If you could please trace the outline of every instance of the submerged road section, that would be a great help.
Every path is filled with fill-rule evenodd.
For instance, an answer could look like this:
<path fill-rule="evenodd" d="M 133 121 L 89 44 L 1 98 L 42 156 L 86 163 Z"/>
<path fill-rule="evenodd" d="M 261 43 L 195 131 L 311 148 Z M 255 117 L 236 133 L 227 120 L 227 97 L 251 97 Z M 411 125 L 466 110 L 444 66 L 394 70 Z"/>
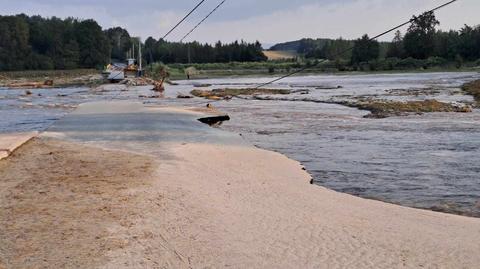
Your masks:
<path fill-rule="evenodd" d="M 309 184 L 310 178 L 299 163 L 277 153 L 258 149 L 243 141 L 239 135 L 225 132 L 200 123 L 197 119 L 208 115 L 208 110 L 201 112 L 190 109 L 150 107 L 130 102 L 88 103 L 58 122 L 38 138 L 33 139 L 0 163 L 0 268 L 274 268 L 477 268 L 480 263 L 480 220 L 476 219 L 410 208 L 354 197 Z"/>
<path fill-rule="evenodd" d="M 163 148 L 158 146 L 159 144 L 178 143 L 204 143 L 213 144 L 248 145 L 239 135 L 209 127 L 206 123 L 200 123 L 200 119 L 222 115 L 213 109 L 204 108 L 200 109 L 193 109 L 167 108 L 147 106 L 137 102 L 121 101 L 119 102 L 93 102 L 80 105 L 78 109 L 65 117 L 49 128 L 42 136 L 60 138 L 65 140 L 79 142 L 112 149 L 123 150 L 128 150 L 135 152 L 154 154 L 161 153 Z"/>

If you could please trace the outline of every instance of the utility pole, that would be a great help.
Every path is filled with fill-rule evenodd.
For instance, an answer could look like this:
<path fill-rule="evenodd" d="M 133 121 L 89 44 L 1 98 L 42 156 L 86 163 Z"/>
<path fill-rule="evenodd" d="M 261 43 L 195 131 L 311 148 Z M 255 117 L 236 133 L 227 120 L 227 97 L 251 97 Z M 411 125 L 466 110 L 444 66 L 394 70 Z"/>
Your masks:
<path fill-rule="evenodd" d="M 132 57 L 130 58 L 135 59 L 135 42 L 132 43 L 133 47 L 132 52 Z"/>
<path fill-rule="evenodd" d="M 139 45 L 138 43 L 139 49 L 138 55 L 139 59 L 139 67 L 140 75 L 142 75 L 142 57 L 143 59 L 142 55 L 141 46 L 141 41 L 139 37 Z"/>

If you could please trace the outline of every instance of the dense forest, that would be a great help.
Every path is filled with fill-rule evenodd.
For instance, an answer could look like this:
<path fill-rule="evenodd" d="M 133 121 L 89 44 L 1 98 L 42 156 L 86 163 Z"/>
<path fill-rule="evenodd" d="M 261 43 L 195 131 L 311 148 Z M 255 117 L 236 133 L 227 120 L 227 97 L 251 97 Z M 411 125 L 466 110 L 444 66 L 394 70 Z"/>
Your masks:
<path fill-rule="evenodd" d="M 263 50 L 261 45 L 258 41 L 254 43 L 236 42 L 225 44 L 218 42 L 213 46 L 209 44 L 201 44 L 197 42 L 185 43 L 172 43 L 161 40 L 156 41 L 153 37 L 149 37 L 145 42 L 144 51 L 146 55 L 147 62 L 180 63 L 214 63 L 237 62 L 249 62 L 264 61 L 268 58 L 263 54 Z"/>
<path fill-rule="evenodd" d="M 370 63 L 387 62 L 395 67 L 401 67 L 401 65 L 409 65 L 405 67 L 414 67 L 419 64 L 431 63 L 438 65 L 449 62 L 454 62 L 459 66 L 465 61 L 475 61 L 480 59 L 480 26 L 473 27 L 466 25 L 458 31 L 451 30 L 447 32 L 435 29 L 440 23 L 432 12 L 429 12 L 417 17 L 413 17 L 412 23 L 403 36 L 400 30 L 396 32 L 392 42 L 379 42 L 372 40 L 366 35 L 356 40 L 346 40 L 341 38 L 336 40 L 328 39 L 305 39 L 274 45 L 271 50 L 293 50 L 309 59 L 328 59 L 334 61 L 342 61 L 354 66 L 364 63 Z M 348 49 L 353 47 L 353 51 Z M 348 52 L 340 55 L 344 51 Z"/>
<path fill-rule="evenodd" d="M 87 68 L 100 68 L 112 61 L 124 61 L 128 52 L 134 45 L 138 48 L 138 39 L 131 37 L 127 30 L 118 27 L 104 30 L 93 20 L 80 20 L 71 18 L 61 19 L 55 17 L 49 18 L 43 18 L 39 16 L 27 16 L 22 14 L 14 16 L 0 16 L 0 71 L 19 70 L 38 70 Z M 254 43 L 236 42 L 229 44 L 223 44 L 219 42 L 215 45 L 201 44 L 197 42 L 187 43 L 173 43 L 149 37 L 143 45 L 143 59 L 147 62 L 182 63 L 197 63 L 239 61 L 244 62 L 266 60 L 259 42 Z"/>
<path fill-rule="evenodd" d="M 128 52 L 133 46 L 138 47 L 139 40 L 130 36 L 127 30 L 117 27 L 104 30 L 93 20 L 46 18 L 38 16 L 27 16 L 22 14 L 14 16 L 0 16 L 0 71 L 11 70 L 36 70 L 90 68 L 100 68 L 112 61 L 124 61 Z M 405 34 L 397 32 L 392 42 L 379 42 L 372 40 L 366 35 L 356 40 L 334 39 L 307 39 L 279 44 L 272 47 L 271 50 L 294 50 L 310 61 L 318 61 L 318 59 L 330 59 L 337 70 L 352 70 L 363 69 L 367 64 L 369 69 L 408 69 L 429 66 L 440 66 L 446 63 L 454 63 L 460 67 L 464 61 L 472 62 L 480 59 L 480 26 L 471 27 L 466 25 L 458 31 L 442 31 L 435 28 L 440 24 L 433 13 L 427 13 L 415 18 Z M 202 44 L 197 42 L 185 43 L 174 43 L 149 37 L 142 45 L 142 57 L 145 63 L 162 62 L 167 64 L 176 63 L 200 63 L 256 62 L 267 60 L 259 42 L 247 43 L 242 41 L 225 44 L 218 42 L 214 44 Z"/>
<path fill-rule="evenodd" d="M 48 69 L 70 69 L 82 67 L 89 68 L 104 64 L 109 61 L 110 55 L 110 46 L 107 38 L 101 27 L 94 20 L 88 20 L 80 21 L 73 19 L 67 19 L 63 20 L 54 17 L 49 19 L 45 19 L 38 16 L 29 17 L 25 15 L 19 15 L 15 16 L 0 16 L 0 70 Z"/>

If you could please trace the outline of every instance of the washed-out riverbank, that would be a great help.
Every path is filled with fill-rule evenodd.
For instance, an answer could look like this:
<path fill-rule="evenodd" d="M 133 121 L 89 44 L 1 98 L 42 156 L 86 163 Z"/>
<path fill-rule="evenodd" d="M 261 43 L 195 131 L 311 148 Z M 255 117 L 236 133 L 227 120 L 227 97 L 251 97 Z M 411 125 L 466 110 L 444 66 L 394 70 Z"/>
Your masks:
<path fill-rule="evenodd" d="M 204 106 L 209 103 L 229 114 L 232 120 L 223 124 L 221 128 L 241 134 L 247 140 L 263 148 L 278 151 L 303 163 L 314 178 L 315 183 L 339 191 L 398 204 L 472 216 L 480 216 L 479 164 L 480 148 L 480 111 L 475 108 L 469 113 L 413 113 L 381 119 L 363 118 L 371 112 L 336 104 L 342 102 L 377 101 L 388 102 L 436 100 L 444 103 L 473 106 L 474 100 L 470 95 L 466 95 L 460 88 L 464 83 L 480 78 L 478 73 L 433 73 L 427 74 L 344 75 L 340 76 L 308 76 L 291 78 L 271 87 L 294 92 L 287 95 L 263 94 L 253 98 L 246 96 L 229 100 L 212 101 L 201 98 L 177 99 L 178 94 L 189 95 L 192 89 L 209 90 L 223 88 L 250 88 L 270 78 L 239 78 L 181 81 L 175 86 L 168 85 L 164 98 L 144 98 L 153 95 L 148 87 L 130 87 L 123 85 L 104 86 L 92 88 L 44 89 L 33 90 L 32 96 L 24 96 L 24 90 L 0 90 L 1 113 L 8 116 L 0 124 L 0 129 L 25 131 L 43 129 L 56 121 L 79 104 L 88 101 L 111 100 L 138 100 L 148 104 L 167 106 Z M 193 87 L 202 84 L 200 88 Z"/>

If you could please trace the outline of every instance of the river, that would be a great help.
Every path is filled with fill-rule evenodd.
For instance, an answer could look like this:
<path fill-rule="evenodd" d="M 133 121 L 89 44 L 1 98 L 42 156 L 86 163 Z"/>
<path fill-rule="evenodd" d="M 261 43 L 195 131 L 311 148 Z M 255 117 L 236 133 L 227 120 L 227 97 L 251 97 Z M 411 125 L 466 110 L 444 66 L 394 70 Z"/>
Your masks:
<path fill-rule="evenodd" d="M 212 102 L 214 106 L 229 114 L 232 120 L 223 124 L 220 128 L 241 134 L 248 141 L 262 148 L 277 151 L 301 162 L 312 175 L 316 184 L 341 192 L 403 205 L 471 216 L 480 217 L 480 110 L 475 109 L 472 113 L 431 113 L 392 117 L 381 119 L 364 118 L 369 112 L 326 102 L 333 102 L 371 99 L 376 100 L 419 100 L 434 99 L 448 102 L 471 103 L 473 98 L 462 93 L 460 87 L 463 83 L 480 78 L 478 73 L 414 73 L 355 75 L 317 75 L 288 78 L 271 87 L 291 89 L 297 92 L 286 96 L 270 96 L 269 100 L 248 100 L 235 98 L 229 101 Z M 0 132 L 42 130 L 83 102 L 103 100 L 140 100 L 148 104 L 171 106 L 203 106 L 210 101 L 202 99 L 176 99 L 177 93 L 188 94 L 195 84 L 211 84 L 209 88 L 234 87 L 250 87 L 272 78 L 250 77 L 181 81 L 175 86 L 168 86 L 164 99 L 138 97 L 153 95 L 147 87 L 126 88 L 112 85 L 92 90 L 85 88 L 51 89 L 34 89 L 31 95 L 25 95 L 25 90 L 0 90 Z"/>

